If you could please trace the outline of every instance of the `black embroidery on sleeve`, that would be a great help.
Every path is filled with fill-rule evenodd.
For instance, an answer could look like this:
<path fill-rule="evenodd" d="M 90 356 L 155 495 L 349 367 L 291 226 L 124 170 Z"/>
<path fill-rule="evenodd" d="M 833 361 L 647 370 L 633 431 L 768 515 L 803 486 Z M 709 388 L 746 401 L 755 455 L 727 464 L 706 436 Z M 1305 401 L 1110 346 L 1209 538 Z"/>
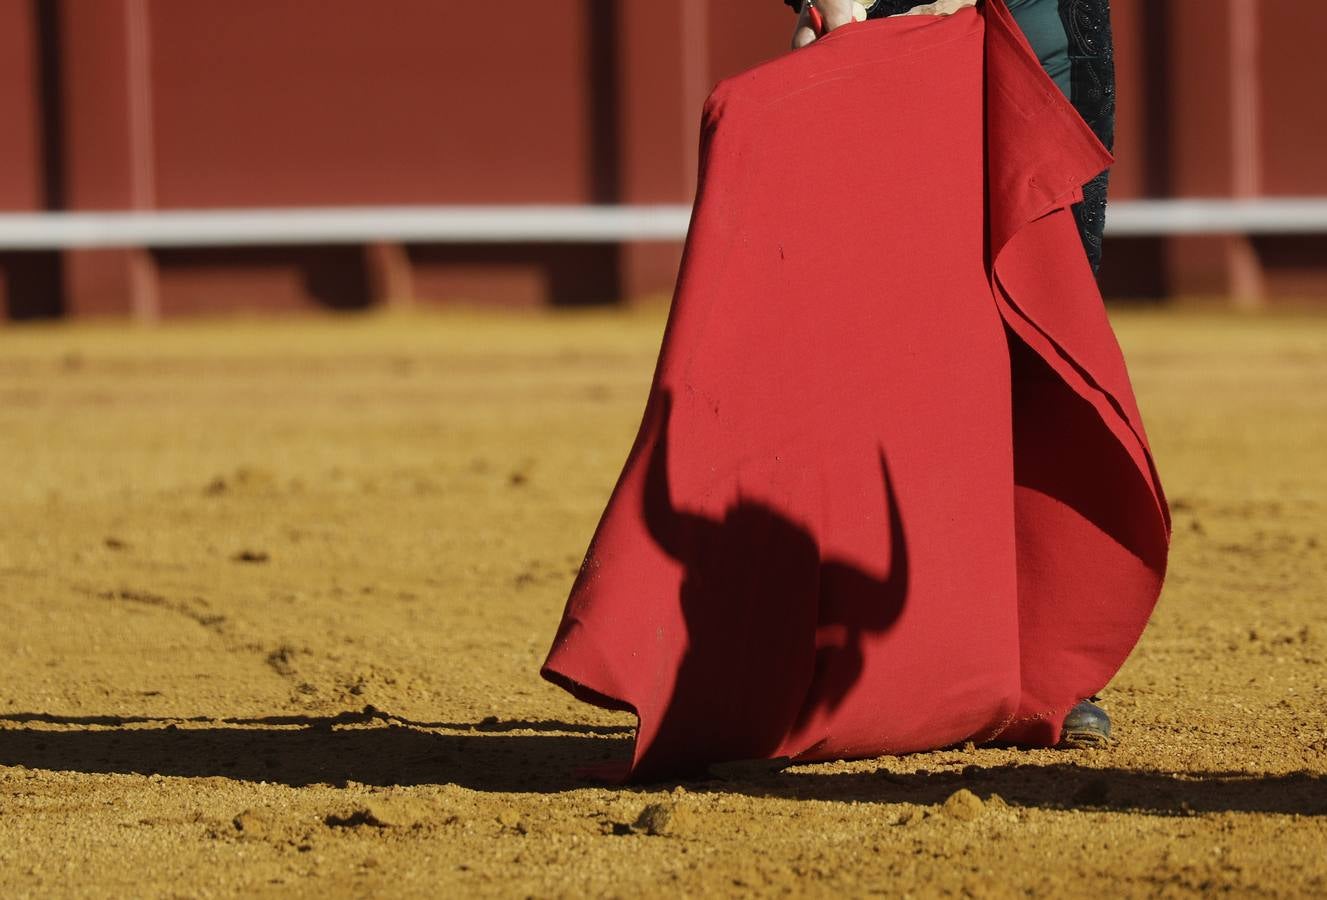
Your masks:
<path fill-rule="evenodd" d="M 1107 149 L 1113 150 L 1116 114 L 1116 92 L 1113 43 L 1111 28 L 1109 0 L 1060 0 L 1060 12 L 1070 44 L 1072 90 L 1071 101 L 1085 121 Z M 1106 216 L 1109 174 L 1106 170 L 1084 186 L 1084 200 L 1074 208 L 1086 252 L 1095 272 L 1100 267 Z"/>

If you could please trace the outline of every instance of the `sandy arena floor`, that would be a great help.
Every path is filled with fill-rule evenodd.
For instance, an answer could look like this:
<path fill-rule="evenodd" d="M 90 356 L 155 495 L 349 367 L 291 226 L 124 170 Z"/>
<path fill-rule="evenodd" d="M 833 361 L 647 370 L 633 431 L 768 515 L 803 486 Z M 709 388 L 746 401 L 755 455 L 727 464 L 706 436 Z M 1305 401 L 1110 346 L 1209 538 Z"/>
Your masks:
<path fill-rule="evenodd" d="M 1173 574 L 1150 633 L 1106 697 L 1122 739 L 1107 751 L 954 750 L 871 762 L 792 768 L 730 767 L 704 782 L 610 790 L 576 781 L 577 766 L 627 751 L 630 721 L 578 705 L 536 676 L 573 573 L 636 428 L 663 321 L 659 311 L 512 316 L 465 314 L 260 323 L 26 327 L 0 330 L 0 795 L 0 895 L 80 896 L 659 895 L 1234 895 L 1325 896 L 1327 887 L 1327 318 L 1125 313 L 1116 316 L 1177 516 Z"/>

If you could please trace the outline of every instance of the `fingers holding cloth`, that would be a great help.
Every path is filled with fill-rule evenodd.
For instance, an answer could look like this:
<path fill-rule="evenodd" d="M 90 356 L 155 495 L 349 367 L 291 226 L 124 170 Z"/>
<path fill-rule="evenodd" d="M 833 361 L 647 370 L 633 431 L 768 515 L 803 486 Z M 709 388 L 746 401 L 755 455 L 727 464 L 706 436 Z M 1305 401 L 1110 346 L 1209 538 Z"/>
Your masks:
<path fill-rule="evenodd" d="M 812 43 L 816 38 L 848 23 L 867 20 L 867 11 L 864 4 L 855 0 L 804 0 L 793 39 L 793 48 L 797 49 Z"/>
<path fill-rule="evenodd" d="M 797 49 L 812 43 L 820 36 L 852 22 L 863 21 L 868 18 L 867 4 L 853 0 L 803 0 L 799 17 L 793 40 L 793 48 Z M 947 15 L 966 7 L 975 5 L 978 0 L 935 0 L 935 2 L 918 4 L 901 15 Z M 874 5 L 874 0 L 868 0 L 869 5 Z"/>

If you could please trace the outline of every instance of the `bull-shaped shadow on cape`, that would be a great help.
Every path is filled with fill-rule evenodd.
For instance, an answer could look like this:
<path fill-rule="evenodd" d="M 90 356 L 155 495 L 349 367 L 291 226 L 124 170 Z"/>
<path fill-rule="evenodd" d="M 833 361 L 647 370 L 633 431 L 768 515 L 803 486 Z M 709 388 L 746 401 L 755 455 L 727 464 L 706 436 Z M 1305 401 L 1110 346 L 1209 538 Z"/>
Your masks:
<path fill-rule="evenodd" d="M 677 670 L 672 696 L 632 774 L 638 780 L 704 769 L 707 764 L 726 760 L 763 759 L 775 754 L 790 733 L 822 711 L 836 709 L 858 680 L 864 664 L 863 638 L 890 628 L 903 610 L 909 585 L 909 557 L 904 525 L 883 448 L 878 453 L 889 539 L 879 554 L 889 562 L 886 577 L 878 577 L 848 563 L 823 557 L 820 544 L 808 527 L 767 504 L 740 498 L 719 521 L 687 510 L 673 500 L 669 472 L 671 396 L 661 391 L 656 399 L 658 430 L 647 462 L 643 515 L 650 535 L 684 570 L 679 599 L 686 630 L 686 651 Z"/>

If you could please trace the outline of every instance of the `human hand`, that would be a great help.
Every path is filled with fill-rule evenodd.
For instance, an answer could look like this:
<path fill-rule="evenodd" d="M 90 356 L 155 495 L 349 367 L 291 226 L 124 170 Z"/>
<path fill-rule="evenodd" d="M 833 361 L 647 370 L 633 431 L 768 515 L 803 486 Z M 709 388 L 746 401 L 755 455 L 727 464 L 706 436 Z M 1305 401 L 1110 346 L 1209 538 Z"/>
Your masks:
<path fill-rule="evenodd" d="M 936 2 L 927 3 L 915 7 L 901 15 L 949 15 L 963 8 L 976 5 L 977 0 L 936 0 Z"/>
<path fill-rule="evenodd" d="M 865 6 L 856 0 L 813 0 L 815 9 L 819 12 L 826 33 L 854 21 L 864 21 L 867 17 Z M 793 38 L 793 48 L 798 49 L 812 43 L 818 36 L 812 16 L 812 0 L 804 0 Z"/>

